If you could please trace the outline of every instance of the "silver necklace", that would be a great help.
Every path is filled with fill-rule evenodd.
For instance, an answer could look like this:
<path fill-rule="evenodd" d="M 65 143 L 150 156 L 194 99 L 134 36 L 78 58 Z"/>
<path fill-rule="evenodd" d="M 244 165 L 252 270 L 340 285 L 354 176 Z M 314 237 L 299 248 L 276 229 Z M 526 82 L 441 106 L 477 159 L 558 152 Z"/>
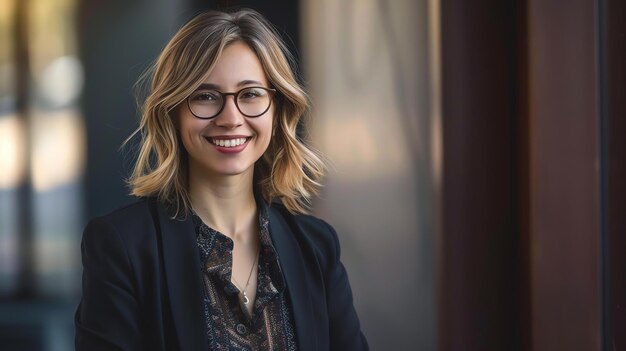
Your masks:
<path fill-rule="evenodd" d="M 233 282 L 240 291 L 239 296 L 240 302 L 247 306 L 250 301 L 248 297 L 247 298 L 246 290 L 248 287 L 252 273 L 253 272 L 255 267 L 258 262 L 258 257 L 260 252 L 260 248 L 257 252 L 256 257 L 251 268 L 246 284 L 242 291 L 241 287 L 240 289 L 240 284 L 237 283 L 234 277 L 235 276 L 232 276 L 232 280 Z"/>

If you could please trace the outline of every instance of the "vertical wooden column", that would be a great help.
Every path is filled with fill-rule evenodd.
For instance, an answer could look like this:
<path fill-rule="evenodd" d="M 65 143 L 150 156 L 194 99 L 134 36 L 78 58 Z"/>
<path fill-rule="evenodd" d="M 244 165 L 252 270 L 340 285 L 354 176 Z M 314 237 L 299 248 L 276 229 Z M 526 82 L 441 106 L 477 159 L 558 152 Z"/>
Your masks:
<path fill-rule="evenodd" d="M 519 344 L 518 311 L 519 274 L 518 259 L 518 230 L 515 207 L 516 148 L 514 135 L 517 99 L 516 75 L 517 57 L 517 34 L 515 2 L 498 0 L 488 1 L 442 0 L 441 6 L 443 162 L 441 232 L 439 240 L 438 271 L 439 350 L 516 350 Z"/>
<path fill-rule="evenodd" d="M 554 0 L 528 0 L 528 150 L 529 232 L 521 235 L 528 235 L 529 244 L 530 324 L 532 338 L 531 345 L 533 351 L 554 350 L 599 350 L 601 345 L 601 285 L 599 174 L 600 165 L 598 132 L 599 125 L 598 84 L 596 2 L 591 0 L 572 0 L 565 3 Z"/>
<path fill-rule="evenodd" d="M 625 124 L 622 120 L 626 70 L 620 68 L 625 56 L 622 26 L 624 15 L 616 1 L 572 0 L 565 7 L 562 1 L 548 0 L 490 1 L 475 2 L 442 0 L 442 62 L 443 136 L 442 229 L 439 248 L 439 344 L 441 350 L 600 350 L 602 346 L 603 287 L 610 289 L 609 323 L 613 342 L 620 346 L 619 332 L 626 323 L 625 313 L 621 309 L 626 283 L 624 276 L 625 221 L 620 218 L 625 188 L 622 180 L 626 171 L 620 152 L 624 147 Z M 606 38 L 606 79 L 601 80 L 602 62 L 598 61 L 601 38 Z M 606 3 L 606 37 L 599 30 L 598 5 Z M 603 281 L 603 224 L 610 267 Z M 606 118 L 602 119 L 601 96 L 606 99 Z M 607 138 L 603 145 L 602 130 Z"/>
<path fill-rule="evenodd" d="M 604 215 L 605 243 L 604 258 L 605 286 L 605 334 L 605 350 L 626 350 L 626 279 L 626 119 L 626 40 L 626 3 L 621 0 L 604 0 L 602 4 L 600 17 L 603 21 L 603 40 L 602 51 L 604 106 L 603 112 L 604 180 L 603 195 L 605 210 Z"/>

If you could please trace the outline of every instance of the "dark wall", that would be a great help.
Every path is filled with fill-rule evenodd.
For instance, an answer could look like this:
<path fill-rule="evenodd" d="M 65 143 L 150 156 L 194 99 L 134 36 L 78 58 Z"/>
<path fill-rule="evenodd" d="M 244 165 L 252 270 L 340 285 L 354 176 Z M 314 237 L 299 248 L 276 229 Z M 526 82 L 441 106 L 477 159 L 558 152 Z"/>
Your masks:
<path fill-rule="evenodd" d="M 88 149 L 85 182 L 86 214 L 87 218 L 103 214 L 125 203 L 133 201 L 124 182 L 129 173 L 133 158 L 130 148 L 120 153 L 120 146 L 136 127 L 138 119 L 133 86 L 140 75 L 156 57 L 169 38 L 188 17 L 190 11 L 185 9 L 183 2 L 169 0 L 104 1 L 86 0 L 81 2 L 78 15 L 80 54 L 85 67 L 85 84 L 82 103 L 83 112 L 86 120 Z"/>

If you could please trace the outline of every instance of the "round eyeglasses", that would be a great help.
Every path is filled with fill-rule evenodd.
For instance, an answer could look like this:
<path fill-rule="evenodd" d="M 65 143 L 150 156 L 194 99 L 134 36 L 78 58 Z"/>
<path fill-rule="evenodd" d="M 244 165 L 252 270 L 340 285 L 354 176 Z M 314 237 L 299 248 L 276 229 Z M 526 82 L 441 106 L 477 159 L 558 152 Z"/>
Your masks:
<path fill-rule="evenodd" d="M 226 96 L 232 95 L 237 108 L 245 117 L 259 117 L 269 110 L 276 90 L 262 87 L 247 87 L 235 92 L 223 92 L 213 89 L 200 89 L 191 94 L 187 99 L 188 106 L 192 114 L 196 117 L 202 119 L 210 119 L 214 118 L 221 113 L 225 106 Z"/>

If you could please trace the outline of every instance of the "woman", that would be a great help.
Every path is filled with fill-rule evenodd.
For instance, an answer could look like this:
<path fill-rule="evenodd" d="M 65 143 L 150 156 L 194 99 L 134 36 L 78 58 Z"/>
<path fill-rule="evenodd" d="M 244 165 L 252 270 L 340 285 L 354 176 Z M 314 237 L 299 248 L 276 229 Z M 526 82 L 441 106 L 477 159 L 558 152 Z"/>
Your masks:
<path fill-rule="evenodd" d="M 269 23 L 253 10 L 243 10 L 232 14 L 213 12 L 198 15 L 179 30 L 161 53 L 151 74 L 151 89 L 143 107 L 139 131 L 143 135 L 137 163 L 129 182 L 133 194 L 143 198 L 138 202 L 91 221 L 86 228 L 82 240 L 83 274 L 83 296 L 75 316 L 77 349 L 84 350 L 364 350 L 368 348 L 356 315 L 346 271 L 339 260 L 339 244 L 335 230 L 323 221 L 305 214 L 310 197 L 316 194 L 324 168 L 320 158 L 296 137 L 296 126 L 307 107 L 307 96 L 295 79 L 290 64 L 293 60 Z"/>

